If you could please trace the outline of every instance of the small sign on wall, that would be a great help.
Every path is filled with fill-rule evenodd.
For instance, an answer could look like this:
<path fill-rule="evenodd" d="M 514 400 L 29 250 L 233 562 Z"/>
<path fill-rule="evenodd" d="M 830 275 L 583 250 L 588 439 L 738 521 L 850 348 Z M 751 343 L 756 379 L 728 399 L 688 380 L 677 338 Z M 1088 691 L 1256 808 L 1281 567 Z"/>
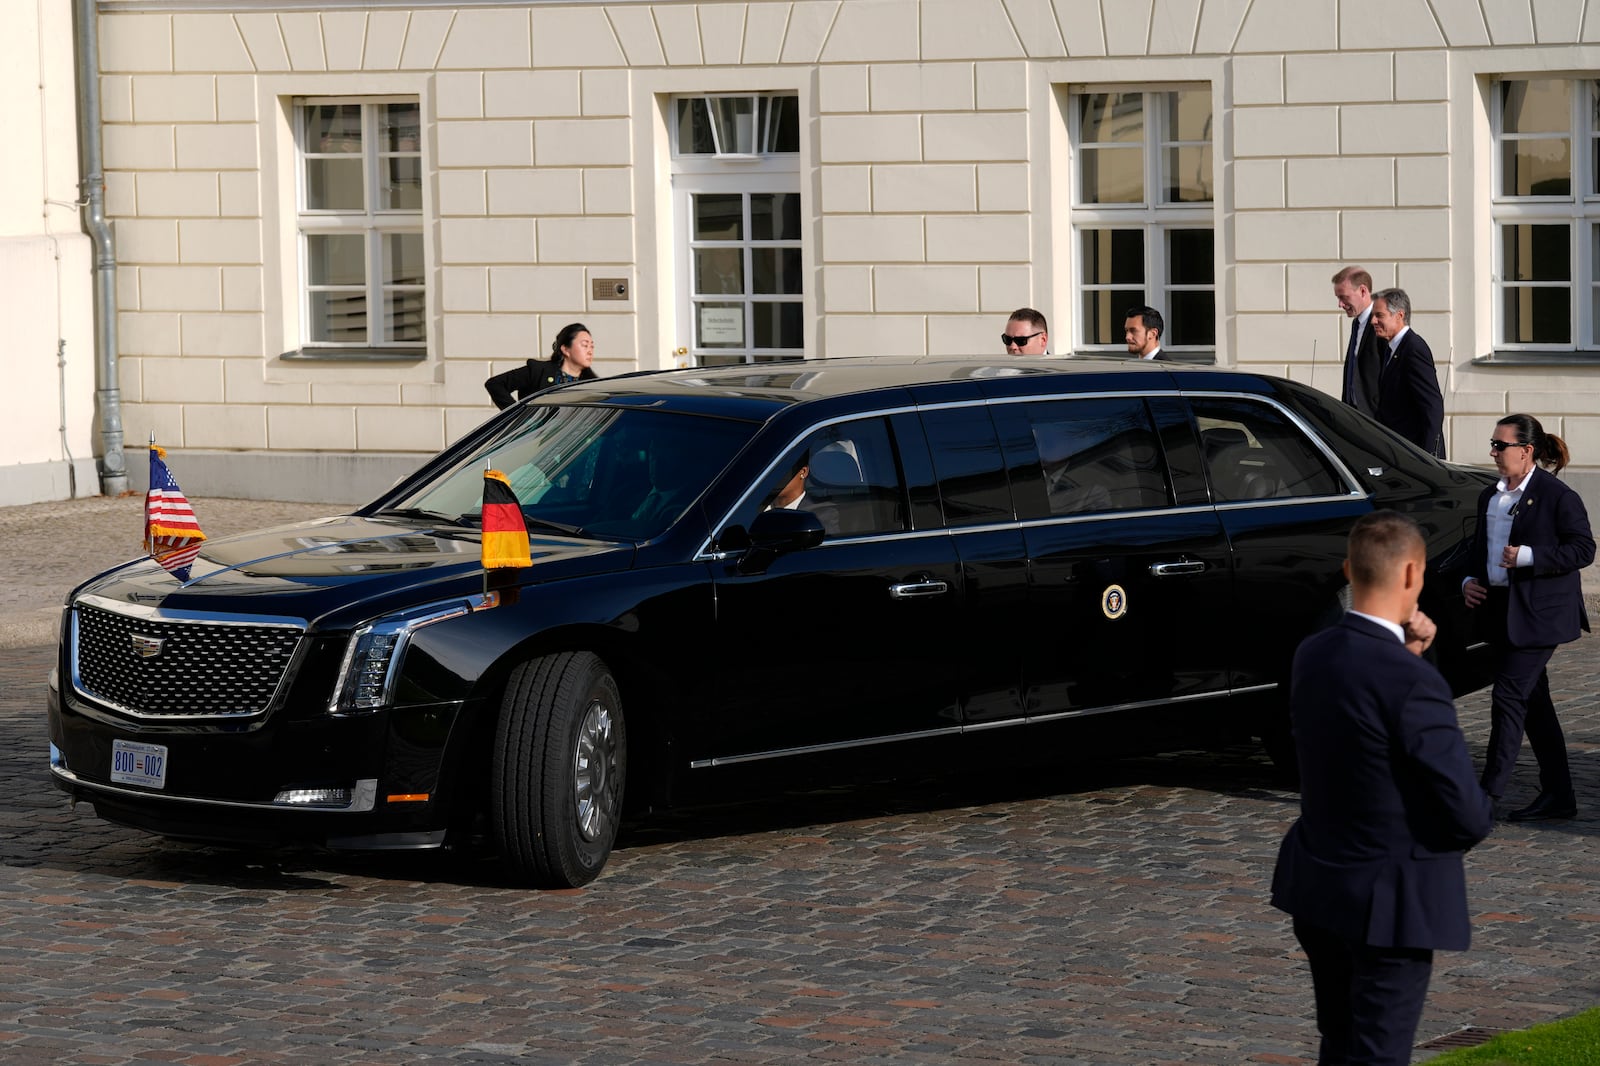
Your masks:
<path fill-rule="evenodd" d="M 743 307 L 722 307 L 700 306 L 699 311 L 699 345 L 704 346 L 719 344 L 743 346 L 745 342 Z"/>

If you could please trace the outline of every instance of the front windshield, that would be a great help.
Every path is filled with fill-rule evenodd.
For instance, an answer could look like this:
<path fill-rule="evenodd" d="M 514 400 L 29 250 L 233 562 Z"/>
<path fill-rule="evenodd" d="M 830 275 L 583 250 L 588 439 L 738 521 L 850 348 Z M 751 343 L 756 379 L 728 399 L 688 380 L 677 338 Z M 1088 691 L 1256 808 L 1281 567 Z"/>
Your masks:
<path fill-rule="evenodd" d="M 481 446 L 425 486 L 388 508 L 474 524 L 480 520 L 484 469 L 488 467 L 505 472 L 533 533 L 553 531 L 626 539 L 646 539 L 656 536 L 678 519 L 750 437 L 756 427 L 746 422 L 634 408 L 569 404 L 528 406 Z"/>

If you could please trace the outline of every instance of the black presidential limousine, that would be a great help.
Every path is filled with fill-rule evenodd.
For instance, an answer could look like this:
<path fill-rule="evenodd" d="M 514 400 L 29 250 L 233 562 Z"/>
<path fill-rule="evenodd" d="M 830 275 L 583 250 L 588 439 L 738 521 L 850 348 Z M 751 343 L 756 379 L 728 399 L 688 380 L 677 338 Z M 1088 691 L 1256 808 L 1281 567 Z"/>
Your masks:
<path fill-rule="evenodd" d="M 1411 513 L 1425 529 L 1433 570 L 1449 570 L 1470 541 L 1484 473 L 1439 462 L 1319 391 L 1277 378 L 1169 363 L 1084 360 L 884 357 L 693 369 L 577 383 L 529 399 L 497 415 L 373 503 L 351 514 L 207 542 L 184 583 L 151 561 L 130 562 L 87 581 L 69 595 L 48 699 L 52 779 L 107 819 L 175 838 L 236 843 L 306 842 L 344 848 L 429 848 L 464 842 L 485 826 L 505 865 L 528 884 L 582 885 L 604 867 L 624 808 L 658 807 L 708 781 L 747 781 L 797 764 L 820 774 L 843 764 L 887 777 L 922 766 L 929 750 L 966 759 L 993 750 L 1062 759 L 1117 749 L 1259 736 L 1284 756 L 1286 673 L 1298 640 L 1340 614 L 1344 536 L 1355 518 L 1379 506 Z M 530 527 L 531 566 L 486 572 L 480 563 L 480 511 L 485 461 L 506 473 Z M 1441 624 L 1437 660 L 1460 691 L 1479 683 L 1458 597 L 1436 580 L 1423 603 Z"/>

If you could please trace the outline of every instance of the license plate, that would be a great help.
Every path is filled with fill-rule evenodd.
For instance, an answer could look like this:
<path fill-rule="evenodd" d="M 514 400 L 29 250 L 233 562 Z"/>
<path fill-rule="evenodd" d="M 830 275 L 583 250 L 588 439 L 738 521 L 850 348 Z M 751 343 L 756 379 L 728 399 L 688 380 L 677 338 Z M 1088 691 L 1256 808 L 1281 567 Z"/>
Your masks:
<path fill-rule="evenodd" d="M 168 749 L 162 745 L 133 742 L 118 739 L 113 741 L 113 756 L 110 776 L 113 783 L 130 784 L 159 789 L 164 788 L 167 766 Z"/>

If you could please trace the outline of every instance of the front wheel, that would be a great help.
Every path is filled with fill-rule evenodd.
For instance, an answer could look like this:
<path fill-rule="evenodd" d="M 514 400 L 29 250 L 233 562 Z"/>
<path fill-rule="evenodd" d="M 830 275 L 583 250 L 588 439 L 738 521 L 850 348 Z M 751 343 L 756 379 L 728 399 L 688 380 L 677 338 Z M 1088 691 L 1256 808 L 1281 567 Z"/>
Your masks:
<path fill-rule="evenodd" d="M 626 730 L 618 687 L 601 658 L 589 652 L 566 652 L 537 658 L 517 666 L 508 680 L 496 729 L 491 780 L 491 820 L 502 861 L 518 879 L 542 888 L 578 887 L 591 881 L 603 870 L 615 839 L 621 814 L 626 766 Z"/>

